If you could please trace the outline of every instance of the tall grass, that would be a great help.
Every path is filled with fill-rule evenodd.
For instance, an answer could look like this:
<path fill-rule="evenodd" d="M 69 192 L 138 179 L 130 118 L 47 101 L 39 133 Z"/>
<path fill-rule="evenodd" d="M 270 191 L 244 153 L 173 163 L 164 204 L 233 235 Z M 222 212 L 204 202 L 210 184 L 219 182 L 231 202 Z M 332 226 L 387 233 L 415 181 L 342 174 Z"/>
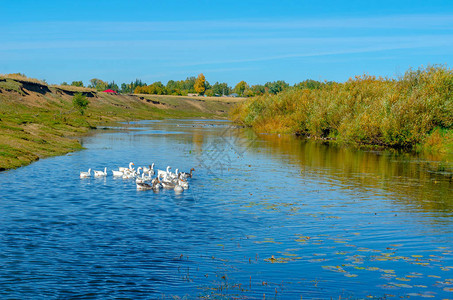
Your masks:
<path fill-rule="evenodd" d="M 236 106 L 231 115 L 236 120 L 259 131 L 294 133 L 310 137 L 335 139 L 342 142 L 377 145 L 398 148 L 414 148 L 418 145 L 442 143 L 442 146 L 431 147 L 442 151 L 451 149 L 453 144 L 453 71 L 444 66 L 431 66 L 414 70 L 409 70 L 399 79 L 386 79 L 368 75 L 358 76 L 343 83 L 333 83 L 317 89 L 294 89 L 274 95 L 265 95 L 256 97 Z"/>

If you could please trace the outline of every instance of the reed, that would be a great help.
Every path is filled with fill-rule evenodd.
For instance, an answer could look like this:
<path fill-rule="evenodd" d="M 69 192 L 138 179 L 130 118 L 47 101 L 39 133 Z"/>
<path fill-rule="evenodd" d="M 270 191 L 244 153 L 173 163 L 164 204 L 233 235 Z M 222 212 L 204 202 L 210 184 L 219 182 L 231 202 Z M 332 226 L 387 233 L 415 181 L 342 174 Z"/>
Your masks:
<path fill-rule="evenodd" d="M 231 117 L 241 123 L 254 128 L 259 131 L 278 133 L 294 133 L 305 136 L 326 139 L 333 139 L 340 142 L 410 149 L 425 149 L 450 152 L 453 147 L 453 71 L 444 66 L 430 66 L 414 70 L 408 70 L 405 75 L 397 79 L 389 79 L 366 75 L 354 77 L 343 83 L 333 83 L 324 85 L 317 89 L 293 89 L 274 95 L 265 94 L 239 104 L 232 110 Z"/>

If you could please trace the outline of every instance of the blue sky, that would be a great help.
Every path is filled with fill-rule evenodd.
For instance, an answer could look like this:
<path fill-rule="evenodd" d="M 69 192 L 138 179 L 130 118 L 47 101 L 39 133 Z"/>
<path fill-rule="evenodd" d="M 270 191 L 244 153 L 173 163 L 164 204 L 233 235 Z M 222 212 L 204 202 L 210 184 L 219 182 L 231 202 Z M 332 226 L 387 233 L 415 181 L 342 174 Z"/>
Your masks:
<path fill-rule="evenodd" d="M 74 80 L 82 80 L 87 84 L 92 77 L 108 81 L 127 82 L 140 78 L 146 82 L 177 80 L 203 73 L 209 82 L 227 82 L 232 86 L 243 79 L 250 84 L 263 84 L 268 81 L 284 80 L 292 84 L 308 79 L 344 81 L 352 76 L 365 74 L 393 77 L 403 74 L 407 69 L 434 64 L 446 64 L 450 69 L 453 65 L 453 1 L 386 1 L 306 1 L 302 0 L 260 1 L 82 1 L 0 1 L 0 74 L 19 72 L 52 83 L 70 82 Z"/>

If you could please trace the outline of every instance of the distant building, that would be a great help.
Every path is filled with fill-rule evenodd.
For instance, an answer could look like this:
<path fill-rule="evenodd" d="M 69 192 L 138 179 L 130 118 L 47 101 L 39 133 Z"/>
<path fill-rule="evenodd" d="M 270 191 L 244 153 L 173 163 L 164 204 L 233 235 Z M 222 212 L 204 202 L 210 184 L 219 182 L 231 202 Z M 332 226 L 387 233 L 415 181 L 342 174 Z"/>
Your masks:
<path fill-rule="evenodd" d="M 236 97 L 240 96 L 236 93 L 233 93 L 228 96 L 229 97 Z"/>
<path fill-rule="evenodd" d="M 199 96 L 199 94 L 197 93 L 188 93 L 188 95 L 186 96 L 193 97 Z"/>
<path fill-rule="evenodd" d="M 113 90 L 109 89 L 102 91 L 105 93 L 117 94 L 117 92 Z"/>

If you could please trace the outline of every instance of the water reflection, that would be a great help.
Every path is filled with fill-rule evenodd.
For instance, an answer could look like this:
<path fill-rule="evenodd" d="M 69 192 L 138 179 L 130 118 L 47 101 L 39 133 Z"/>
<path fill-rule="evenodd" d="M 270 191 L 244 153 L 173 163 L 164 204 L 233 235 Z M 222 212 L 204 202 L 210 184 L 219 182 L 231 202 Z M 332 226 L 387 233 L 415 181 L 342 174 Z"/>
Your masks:
<path fill-rule="evenodd" d="M 452 173 L 446 172 L 439 174 L 431 170 L 445 165 L 451 169 L 452 164 L 444 161 L 435 161 L 433 156 L 426 158 L 410 154 L 381 151 L 363 151 L 345 147 L 330 145 L 321 142 L 306 140 L 286 135 L 262 135 L 258 138 L 263 142 L 254 144 L 251 150 L 269 154 L 272 157 L 284 158 L 287 163 L 296 165 L 300 167 L 302 177 L 320 177 L 328 179 L 346 189 L 354 188 L 369 189 L 376 193 L 386 193 L 395 201 L 406 205 L 407 209 L 423 210 L 427 212 L 443 212 L 447 218 L 453 215 L 453 188 Z"/>

